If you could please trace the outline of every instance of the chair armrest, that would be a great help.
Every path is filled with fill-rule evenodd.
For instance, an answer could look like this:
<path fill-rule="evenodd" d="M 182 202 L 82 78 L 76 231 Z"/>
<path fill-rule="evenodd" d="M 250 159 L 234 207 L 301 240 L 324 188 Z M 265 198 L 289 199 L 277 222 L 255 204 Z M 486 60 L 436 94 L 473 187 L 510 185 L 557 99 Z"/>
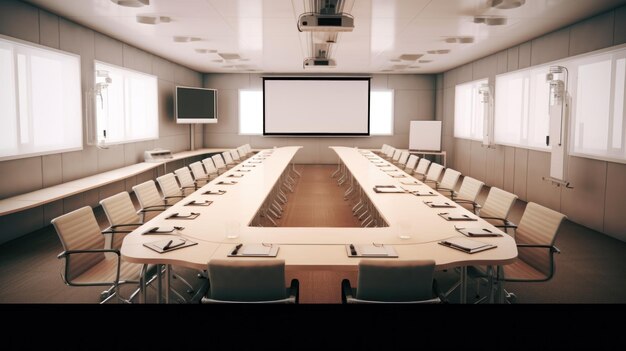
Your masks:
<path fill-rule="evenodd" d="M 149 206 L 139 210 L 138 212 L 141 213 L 149 212 L 154 211 L 164 211 L 168 208 L 166 207 L 170 207 L 173 205 L 165 204 L 163 205 Z"/>
<path fill-rule="evenodd" d="M 102 234 L 112 234 L 125 233 L 129 233 L 133 231 L 131 230 L 117 230 L 117 228 L 124 227 L 128 227 L 133 226 L 137 227 L 142 225 L 141 223 L 138 223 L 134 224 L 124 224 L 114 225 L 107 228 L 103 231 L 102 230 Z"/>
<path fill-rule="evenodd" d="M 163 199 L 165 200 L 173 198 L 184 198 L 187 196 L 181 195 L 175 195 L 171 196 L 165 196 Z"/>
<path fill-rule="evenodd" d="M 513 223 L 506 219 L 495 217 L 482 217 L 482 216 L 479 218 L 485 219 L 489 219 L 502 221 L 504 223 L 501 225 L 494 225 L 495 227 L 502 228 L 517 228 L 517 225 Z"/>
<path fill-rule="evenodd" d="M 64 258 L 66 261 L 64 269 L 64 274 L 62 274 L 62 278 L 67 285 L 84 286 L 94 285 L 113 284 L 117 284 L 119 281 L 121 261 L 121 254 L 119 250 L 115 249 L 88 249 L 86 250 L 66 250 L 60 253 L 57 257 L 59 259 Z M 115 253 L 117 258 L 117 266 L 115 280 L 112 282 L 84 283 L 75 284 L 70 280 L 67 279 L 69 271 L 70 263 L 70 256 L 74 254 L 79 254 L 104 253 L 108 253 Z"/>
<path fill-rule="evenodd" d="M 87 250 L 66 250 L 62 252 L 58 255 L 57 256 L 58 259 L 64 258 L 68 256 L 73 254 L 90 253 L 97 253 L 101 252 L 104 253 L 109 252 L 114 253 L 118 256 L 122 256 L 119 250 L 115 249 L 89 249 Z"/>
<path fill-rule="evenodd" d="M 352 292 L 352 288 L 349 280 L 348 279 L 344 279 L 341 284 L 342 292 L 342 303 L 345 304 L 347 303 L 349 299 L 353 299 L 354 297 Z"/>
<path fill-rule="evenodd" d="M 522 248 L 542 248 L 549 249 L 551 253 L 556 253 L 560 254 L 561 252 L 556 246 L 552 245 L 529 244 L 517 244 L 517 247 Z"/>
<path fill-rule="evenodd" d="M 434 296 L 439 299 L 441 303 L 448 303 L 446 295 L 444 294 L 439 290 L 437 281 L 434 278 L 433 280 L 432 289 L 433 293 L 433 297 Z"/>

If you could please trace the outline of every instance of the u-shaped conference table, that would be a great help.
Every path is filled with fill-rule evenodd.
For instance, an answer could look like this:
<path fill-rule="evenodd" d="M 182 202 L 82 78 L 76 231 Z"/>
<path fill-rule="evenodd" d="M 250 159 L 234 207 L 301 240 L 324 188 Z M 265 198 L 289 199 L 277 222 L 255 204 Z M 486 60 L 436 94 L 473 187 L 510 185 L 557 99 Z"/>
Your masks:
<path fill-rule="evenodd" d="M 409 190 L 430 189 L 427 185 L 407 185 L 400 182 L 415 179 L 408 175 L 403 178 L 395 178 L 371 162 L 373 153 L 349 147 L 330 147 L 337 153 L 340 164 L 344 165 L 357 182 L 388 226 L 365 228 L 297 227 L 263 227 L 249 226 L 285 170 L 292 165 L 292 161 L 300 145 L 263 150 L 216 178 L 126 236 L 121 249 L 123 259 L 133 263 L 166 265 L 165 286 L 166 302 L 169 289 L 169 267 L 173 265 L 205 270 L 210 259 L 251 259 L 262 260 L 268 258 L 227 258 L 237 243 L 270 243 L 280 245 L 276 258 L 285 260 L 287 276 L 291 272 L 331 271 L 355 275 L 360 258 L 348 257 L 345 245 L 380 243 L 393 246 L 399 255 L 395 260 L 434 259 L 438 270 L 461 267 L 461 303 L 466 301 L 466 267 L 472 265 L 501 266 L 513 262 L 518 255 L 514 239 L 509 236 L 479 238 L 480 241 L 497 245 L 494 249 L 470 254 L 438 244 L 442 240 L 463 236 L 454 227 L 469 224 L 482 227 L 498 233 L 503 233 L 482 219 L 472 222 L 447 221 L 438 215 L 444 209 L 427 207 L 424 200 L 445 199 L 442 195 L 427 198 L 415 196 L 410 193 L 392 194 L 377 193 L 372 189 L 378 185 L 395 185 Z M 168 235 L 141 235 L 153 226 L 183 226 L 185 228 L 176 234 L 199 244 L 164 253 L 158 253 L 147 248 L 142 244 L 169 238 Z M 201 213 L 195 220 L 165 219 L 173 213 L 190 211 Z M 233 221 L 241 224 L 239 237 L 228 240 L 226 224 Z M 185 207 L 191 200 L 214 201 L 210 206 Z M 208 190 L 225 190 L 224 195 L 203 195 Z M 219 185 L 218 181 L 237 181 L 234 185 Z M 454 211 L 463 211 L 469 215 L 474 215 L 460 206 Z M 228 177 L 231 175 L 244 175 L 240 177 Z M 496 269 L 497 274 L 501 274 L 501 269 Z"/>

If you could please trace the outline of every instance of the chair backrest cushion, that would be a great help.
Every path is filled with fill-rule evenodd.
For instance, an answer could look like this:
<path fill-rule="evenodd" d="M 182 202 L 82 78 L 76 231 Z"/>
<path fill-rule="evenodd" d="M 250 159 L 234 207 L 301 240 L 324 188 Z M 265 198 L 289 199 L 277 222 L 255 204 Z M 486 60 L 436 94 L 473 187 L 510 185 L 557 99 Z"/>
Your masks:
<path fill-rule="evenodd" d="M 208 272 L 210 287 L 210 298 L 218 300 L 229 301 L 242 301 L 246 302 L 279 300 L 287 297 L 285 285 L 285 264 L 284 260 L 223 260 L 216 259 L 209 261 Z"/>
<path fill-rule="evenodd" d="M 65 251 L 76 250 L 104 249 L 104 239 L 91 207 L 86 206 L 56 218 L 51 221 L 57 233 Z M 91 254 L 77 254 L 70 256 L 69 263 L 67 280 L 71 280 L 105 259 L 104 253 L 93 253 Z"/>
<path fill-rule="evenodd" d="M 183 167 L 174 171 L 175 174 L 182 188 L 183 187 L 193 187 L 195 183 L 188 167 Z"/>
<path fill-rule="evenodd" d="M 212 174 L 217 173 L 217 170 L 215 166 L 214 162 L 212 158 L 206 158 L 202 160 L 202 162 L 206 170 L 207 174 Z"/>
<path fill-rule="evenodd" d="M 388 158 L 392 157 L 396 149 L 392 147 L 389 147 L 386 153 L 385 154 Z"/>
<path fill-rule="evenodd" d="M 152 206 L 156 206 L 163 205 L 164 203 L 153 180 L 150 180 L 132 187 L 135 194 L 142 209 Z"/>
<path fill-rule="evenodd" d="M 554 245 L 556 235 L 561 224 L 566 216 L 553 210 L 529 201 L 515 233 L 515 239 L 517 244 Z M 518 251 L 518 258 L 545 274 L 550 276 L 550 259 L 551 253 L 546 249 L 528 249 L 520 248 Z"/>
<path fill-rule="evenodd" d="M 450 168 L 447 168 L 444 173 L 443 177 L 439 185 L 442 188 L 454 190 L 461 174 L 461 173 L 457 171 Z"/>
<path fill-rule="evenodd" d="M 419 162 L 417 167 L 414 171 L 418 174 L 425 175 L 427 171 L 431 162 L 428 160 L 424 158 L 421 158 Z"/>
<path fill-rule="evenodd" d="M 410 155 L 406 164 L 406 169 L 411 170 L 415 169 L 417 162 L 419 159 L 419 157 L 415 155 Z"/>
<path fill-rule="evenodd" d="M 233 163 L 234 162 L 231 156 L 231 155 L 230 151 L 226 151 L 222 153 L 222 155 L 224 159 L 226 164 L 229 165 Z"/>
<path fill-rule="evenodd" d="M 443 170 L 443 166 L 439 164 L 435 163 L 432 163 L 429 168 L 426 177 L 427 180 L 434 181 L 438 181 L 441 174 Z"/>
<path fill-rule="evenodd" d="M 432 287 L 435 264 L 434 260 L 417 260 L 401 261 L 362 259 L 359 264 L 357 289 L 356 294 L 357 298 L 363 300 L 397 302 L 418 301 L 432 299 L 433 295 Z"/>
<path fill-rule="evenodd" d="M 468 176 L 465 176 L 462 183 L 458 193 L 457 198 L 460 199 L 467 200 L 475 202 L 477 197 L 481 190 L 484 185 L 484 183 L 473 178 Z"/>
<path fill-rule="evenodd" d="M 159 177 L 156 179 L 160 187 L 164 197 L 173 196 L 178 196 L 182 195 L 182 191 L 181 191 L 176 178 L 173 173 L 169 173 Z"/>
<path fill-rule="evenodd" d="M 233 149 L 229 151 L 233 160 L 238 161 L 240 160 L 240 157 L 238 151 L 235 149 Z"/>
<path fill-rule="evenodd" d="M 513 204 L 518 197 L 514 194 L 507 192 L 496 187 L 491 187 L 490 191 L 480 212 L 480 215 L 484 217 L 492 217 L 504 219 L 507 219 L 508 216 Z"/>
<path fill-rule="evenodd" d="M 211 157 L 212 158 L 216 168 L 218 169 L 225 168 L 226 166 L 222 157 L 220 154 L 216 154 Z"/>
<path fill-rule="evenodd" d="M 203 166 L 201 162 L 197 161 L 198 162 L 191 163 L 189 166 L 195 179 L 202 179 L 207 177 L 207 175 Z"/>
<path fill-rule="evenodd" d="M 398 164 L 404 165 L 406 164 L 409 157 L 409 153 L 405 151 L 403 151 L 400 156 L 397 162 L 398 162 Z"/>
<path fill-rule="evenodd" d="M 398 161 L 402 153 L 402 151 L 398 149 L 397 148 L 394 152 L 393 157 L 392 155 L 392 160 L 394 161 Z"/>
<path fill-rule="evenodd" d="M 111 226 L 126 224 L 140 224 L 141 222 L 140 216 L 137 213 L 129 194 L 125 191 L 99 201 Z M 112 239 L 111 247 L 120 249 L 125 235 L 118 234 L 113 234 Z M 126 230 L 130 230 L 135 229 L 131 226 L 123 228 Z"/>

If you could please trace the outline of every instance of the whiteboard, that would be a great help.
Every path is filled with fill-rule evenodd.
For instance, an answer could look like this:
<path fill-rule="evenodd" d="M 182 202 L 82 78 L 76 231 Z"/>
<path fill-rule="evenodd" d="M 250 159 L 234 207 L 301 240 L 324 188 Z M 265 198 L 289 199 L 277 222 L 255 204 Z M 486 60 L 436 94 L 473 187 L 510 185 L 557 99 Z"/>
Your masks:
<path fill-rule="evenodd" d="M 409 150 L 431 151 L 441 151 L 441 121 L 410 121 Z"/>

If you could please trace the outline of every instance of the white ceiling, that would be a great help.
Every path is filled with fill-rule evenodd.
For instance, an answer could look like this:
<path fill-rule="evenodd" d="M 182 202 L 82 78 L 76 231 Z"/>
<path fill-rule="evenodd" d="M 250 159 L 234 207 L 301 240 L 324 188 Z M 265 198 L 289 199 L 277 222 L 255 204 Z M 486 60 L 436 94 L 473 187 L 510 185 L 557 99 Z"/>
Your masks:
<path fill-rule="evenodd" d="M 253 70 L 269 73 L 300 73 L 315 72 L 338 73 L 374 73 L 391 69 L 395 65 L 420 67 L 397 69 L 398 73 L 439 73 L 520 43 L 625 3 L 626 0 L 526 0 L 526 4 L 516 9 L 500 10 L 489 7 L 491 0 L 345 0 L 344 10 L 354 16 L 355 28 L 353 32 L 339 34 L 339 41 L 332 46 L 331 56 L 338 63 L 336 68 L 303 68 L 303 59 L 310 56 L 311 34 L 298 32 L 296 22 L 299 15 L 311 9 L 309 0 L 150 0 L 150 5 L 138 8 L 124 7 L 115 4 L 110 0 L 26 0 L 31 3 L 115 38 L 200 72 L 243 72 Z M 476 15 L 501 15 L 507 17 L 508 23 L 503 26 L 489 26 L 472 22 Z M 139 23 L 135 20 L 138 15 L 170 16 L 171 22 L 152 25 Z M 424 54 L 421 60 L 433 60 L 428 63 L 413 61 L 392 62 L 403 54 Z M 473 36 L 475 40 L 472 44 L 445 43 L 445 39 L 452 36 Z M 218 53 L 237 53 L 243 60 L 215 61 L 222 60 Z M 174 36 L 194 37 L 200 40 L 187 42 L 174 42 Z M 451 49 L 450 53 L 443 55 L 427 54 L 428 50 Z M 197 53 L 196 49 L 216 50 L 216 53 Z"/>

